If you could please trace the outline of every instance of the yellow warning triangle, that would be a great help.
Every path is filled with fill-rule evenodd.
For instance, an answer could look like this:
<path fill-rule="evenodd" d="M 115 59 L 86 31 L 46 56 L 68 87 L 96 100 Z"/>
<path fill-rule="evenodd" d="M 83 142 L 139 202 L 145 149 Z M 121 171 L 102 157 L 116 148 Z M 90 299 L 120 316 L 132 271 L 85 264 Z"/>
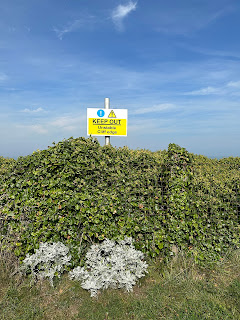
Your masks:
<path fill-rule="evenodd" d="M 112 109 L 108 117 L 109 118 L 116 118 L 116 116 L 113 110 Z"/>

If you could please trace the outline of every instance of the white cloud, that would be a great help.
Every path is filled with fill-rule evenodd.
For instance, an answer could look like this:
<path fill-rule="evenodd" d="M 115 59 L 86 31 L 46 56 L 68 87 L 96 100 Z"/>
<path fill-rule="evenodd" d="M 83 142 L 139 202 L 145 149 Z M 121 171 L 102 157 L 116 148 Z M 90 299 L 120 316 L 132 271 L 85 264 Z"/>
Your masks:
<path fill-rule="evenodd" d="M 73 115 L 68 115 L 64 116 L 60 116 L 50 119 L 45 118 L 41 120 L 41 121 L 37 123 L 27 124 L 17 124 L 14 126 L 20 129 L 22 134 L 27 135 L 31 133 L 36 133 L 42 135 L 49 134 L 47 135 L 56 134 L 56 132 L 66 132 L 66 133 L 71 135 L 79 131 L 80 130 L 85 129 L 86 123 L 86 118 L 85 116 Z"/>
<path fill-rule="evenodd" d="M 59 39 L 62 40 L 64 35 L 68 33 L 76 31 L 83 27 L 84 27 L 90 23 L 94 22 L 93 21 L 94 16 L 84 16 L 83 18 L 72 21 L 74 22 L 69 23 L 61 29 L 54 27 L 53 30 L 56 34 Z"/>
<path fill-rule="evenodd" d="M 240 81 L 230 81 L 227 85 L 227 87 L 236 88 L 240 88 Z"/>
<path fill-rule="evenodd" d="M 180 6 L 170 7 L 166 6 L 166 9 L 159 12 L 158 26 L 154 29 L 159 32 L 167 34 L 176 34 L 187 35 L 202 29 L 206 28 L 217 20 L 226 15 L 231 13 L 235 8 L 231 6 L 225 6 L 224 8 L 220 8 L 220 4 L 218 10 L 216 10 L 217 4 L 207 6 L 207 11 L 205 6 L 189 6 L 186 1 L 185 5 L 184 3 Z"/>
<path fill-rule="evenodd" d="M 153 113 L 158 112 L 169 109 L 174 108 L 175 106 L 174 104 L 167 103 L 163 104 L 153 105 L 152 107 L 140 108 L 136 109 L 131 112 L 131 114 L 137 115 L 142 114 L 155 114 Z"/>
<path fill-rule="evenodd" d="M 196 90 L 185 93 L 183 94 L 186 95 L 203 95 L 216 94 L 220 93 L 220 88 L 216 88 L 209 86 L 208 87 L 200 89 L 201 90 Z"/>
<path fill-rule="evenodd" d="M 135 11 L 137 7 L 137 2 L 133 2 L 131 0 L 128 4 L 124 5 L 118 5 L 113 11 L 111 16 L 114 23 L 119 31 L 123 31 L 123 19 L 133 11 Z"/>
<path fill-rule="evenodd" d="M 71 32 L 79 28 L 80 24 L 80 21 L 79 20 L 75 20 L 75 21 L 70 24 L 69 24 L 62 29 L 58 29 L 54 27 L 53 30 L 57 35 L 57 37 L 61 40 L 62 40 L 64 35 L 67 33 Z"/>
<path fill-rule="evenodd" d="M 195 96 L 201 95 L 205 95 L 218 94 L 222 95 L 226 94 L 237 95 L 239 94 L 240 85 L 240 81 L 231 81 L 219 87 L 213 87 L 209 86 L 205 88 L 199 89 L 201 90 L 196 90 L 184 93 L 184 95 L 197 95 Z"/>
<path fill-rule="evenodd" d="M 62 116 L 57 118 L 53 120 L 48 124 L 50 127 L 61 128 L 61 130 L 69 131 L 73 131 L 81 127 L 85 124 L 86 121 L 85 116 L 73 116 L 65 115 L 67 116 Z"/>
<path fill-rule="evenodd" d="M 48 133 L 48 130 L 46 129 L 41 125 L 34 125 L 30 126 L 31 129 L 36 132 L 40 134 L 44 134 Z"/>
<path fill-rule="evenodd" d="M 216 57 L 227 58 L 227 59 L 231 58 L 236 59 L 240 59 L 240 56 L 239 52 L 235 51 L 217 50 L 210 49 L 208 48 L 191 45 L 184 43 L 179 42 L 177 45 L 188 50 L 202 54 Z"/>
<path fill-rule="evenodd" d="M 51 124 L 52 126 L 61 127 L 69 126 L 69 125 L 74 123 L 76 121 L 74 117 L 66 116 L 61 116 L 63 117 L 58 117 L 58 118 L 52 121 L 51 120 Z"/>
<path fill-rule="evenodd" d="M 26 108 L 23 110 L 21 110 L 21 112 L 28 113 L 33 113 L 46 112 L 43 108 L 39 107 L 39 108 L 31 110 L 32 109 Z"/>
<path fill-rule="evenodd" d="M 29 130 L 33 132 L 35 132 L 39 134 L 47 134 L 48 132 L 48 131 L 43 125 L 39 125 L 36 124 L 32 125 L 19 125 L 15 126 L 21 129 L 28 130 Z"/>

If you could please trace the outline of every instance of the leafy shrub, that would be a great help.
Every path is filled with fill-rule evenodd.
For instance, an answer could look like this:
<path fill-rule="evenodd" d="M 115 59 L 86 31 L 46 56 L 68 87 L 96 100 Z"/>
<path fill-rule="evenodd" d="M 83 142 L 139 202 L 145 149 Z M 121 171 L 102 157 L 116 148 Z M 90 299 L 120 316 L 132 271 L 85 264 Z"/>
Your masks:
<path fill-rule="evenodd" d="M 69 246 L 72 257 L 71 267 L 79 266 L 79 256 L 84 257 L 91 244 L 100 242 L 106 238 L 116 240 L 128 236 L 135 239 L 135 248 L 152 257 L 159 255 L 166 257 L 170 254 L 172 245 L 188 250 L 198 260 L 217 258 L 230 247 L 239 247 L 240 231 L 239 227 L 240 207 L 240 159 L 236 158 L 213 160 L 206 157 L 190 154 L 186 149 L 174 144 L 169 145 L 168 150 L 153 152 L 146 150 L 131 150 L 126 147 L 116 149 L 111 146 L 101 146 L 96 139 L 71 138 L 60 142 L 45 150 L 35 152 L 31 155 L 13 161 L 0 177 L 1 181 L 0 198 L 0 243 L 14 252 L 22 261 L 27 253 L 32 254 L 40 242 L 61 242 Z M 85 264 L 82 258 L 80 265 Z"/>
<path fill-rule="evenodd" d="M 17 161 L 12 158 L 5 158 L 1 156 L 0 157 L 0 177 L 5 174 L 11 169 L 11 165 L 12 165 Z"/>
<path fill-rule="evenodd" d="M 175 231 L 168 237 L 169 242 L 180 247 L 188 243 L 189 226 L 188 222 L 189 222 L 190 209 L 189 200 L 191 197 L 191 192 L 190 188 L 191 186 L 192 174 L 193 158 L 186 149 L 174 144 L 169 144 L 168 149 L 168 164 L 169 168 L 168 173 L 168 182 L 167 205 L 168 223 L 167 223 L 169 230 Z"/>
<path fill-rule="evenodd" d="M 147 270 L 147 263 L 143 261 L 143 253 L 134 249 L 132 242 L 132 237 L 124 237 L 126 238 L 117 244 L 113 241 L 106 239 L 100 244 L 93 244 L 85 256 L 87 258 L 85 267 L 78 266 L 69 273 L 70 278 L 82 281 L 82 287 L 85 289 L 90 290 L 92 297 L 97 295 L 98 290 L 110 288 L 124 288 L 128 291 L 132 291 L 132 286 L 135 285 L 137 278 L 141 278 Z"/>
<path fill-rule="evenodd" d="M 219 258 L 226 250 L 230 249 L 239 248 L 240 242 L 240 170 L 240 158 L 233 158 L 231 157 L 219 160 L 214 159 L 210 159 L 204 156 L 198 155 L 194 155 L 193 167 L 189 202 L 191 210 L 189 225 L 190 226 L 189 235 L 189 243 L 193 248 L 193 253 L 201 260 Z"/>
<path fill-rule="evenodd" d="M 123 240 L 125 235 L 132 236 L 136 241 L 136 246 L 144 252 L 153 255 L 158 253 L 158 247 L 154 244 L 152 232 L 154 224 L 161 229 L 161 215 L 164 211 L 164 189 L 167 184 L 162 165 L 167 154 L 163 152 L 154 153 L 146 150 L 131 150 L 126 147 L 117 149 L 110 146 L 101 147 L 97 140 L 81 138 L 76 139 L 70 138 L 44 150 L 35 152 L 31 155 L 24 157 L 19 157 L 12 169 L 4 179 L 2 186 L 2 192 L 6 195 L 4 199 L 0 199 L 0 208 L 3 219 L 3 236 L 7 233 L 11 234 L 11 241 L 8 243 L 22 262 L 27 253 L 32 254 L 39 242 L 62 242 L 70 247 L 73 266 L 79 264 L 79 242 L 81 242 L 81 256 L 84 256 L 91 244 L 104 240 L 105 238 L 116 239 L 120 236 Z"/>
<path fill-rule="evenodd" d="M 53 287 L 53 278 L 56 276 L 60 277 L 60 275 L 63 271 L 65 267 L 70 264 L 71 256 L 72 255 L 68 255 L 69 251 L 68 247 L 59 242 L 56 243 L 40 243 L 39 249 L 35 250 L 35 253 L 32 255 L 27 254 L 26 258 L 23 260 L 23 264 L 21 266 L 21 270 L 27 272 L 28 272 L 30 268 L 32 278 L 34 281 L 38 279 L 49 278 L 50 283 Z"/>

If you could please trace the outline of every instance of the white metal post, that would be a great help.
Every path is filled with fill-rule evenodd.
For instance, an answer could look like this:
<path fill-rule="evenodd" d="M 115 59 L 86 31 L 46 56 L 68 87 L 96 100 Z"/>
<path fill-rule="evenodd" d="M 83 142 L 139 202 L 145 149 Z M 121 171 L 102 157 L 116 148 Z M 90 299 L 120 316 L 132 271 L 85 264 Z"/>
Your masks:
<path fill-rule="evenodd" d="M 110 109 L 110 99 L 109 98 L 105 98 L 105 109 Z M 110 136 L 105 136 L 105 145 L 110 145 Z"/>

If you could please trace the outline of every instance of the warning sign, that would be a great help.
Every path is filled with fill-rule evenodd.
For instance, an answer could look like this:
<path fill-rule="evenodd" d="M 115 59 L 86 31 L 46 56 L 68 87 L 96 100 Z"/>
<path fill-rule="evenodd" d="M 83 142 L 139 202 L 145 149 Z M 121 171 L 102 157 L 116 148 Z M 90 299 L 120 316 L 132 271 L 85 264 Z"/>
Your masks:
<path fill-rule="evenodd" d="M 100 136 L 127 136 L 127 125 L 128 109 L 109 109 L 91 108 L 87 108 L 87 135 Z"/>
<path fill-rule="evenodd" d="M 112 109 L 108 117 L 109 118 L 116 118 L 116 116 L 113 110 Z"/>

